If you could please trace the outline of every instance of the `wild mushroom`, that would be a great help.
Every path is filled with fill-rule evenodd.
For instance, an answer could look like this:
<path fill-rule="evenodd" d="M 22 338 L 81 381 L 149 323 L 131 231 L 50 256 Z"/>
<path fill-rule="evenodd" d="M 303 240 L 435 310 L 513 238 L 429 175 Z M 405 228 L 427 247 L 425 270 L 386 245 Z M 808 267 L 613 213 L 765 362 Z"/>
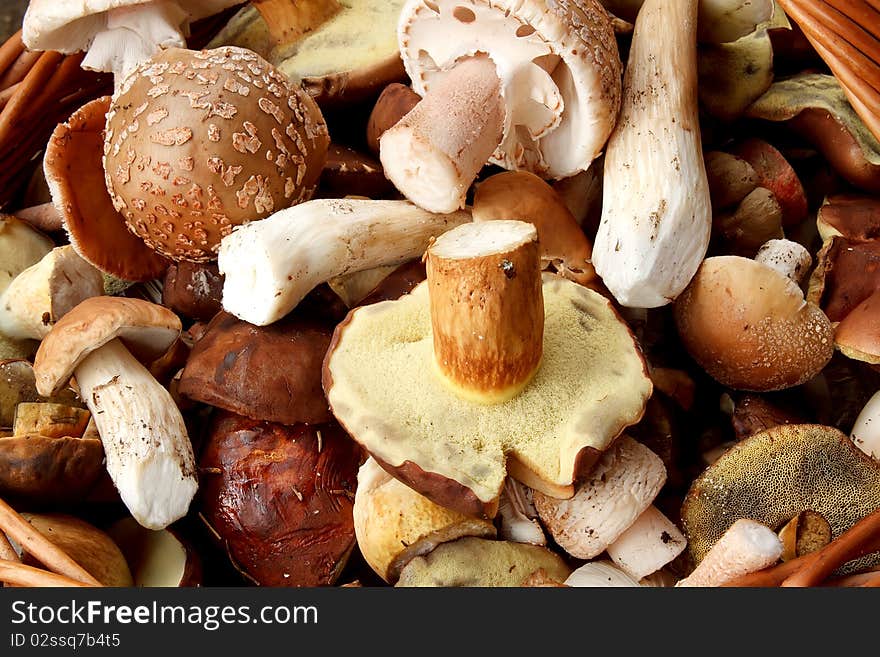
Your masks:
<path fill-rule="evenodd" d="M 880 463 L 880 390 L 870 398 L 859 414 L 850 433 L 850 437 L 854 444 L 861 450 L 876 460 Z"/>
<path fill-rule="evenodd" d="M 856 306 L 864 301 L 880 288 L 880 240 L 865 241 L 843 237 L 832 236 L 823 246 L 817 254 L 817 263 L 810 277 L 806 300 L 819 306 L 832 322 L 839 322 L 849 315 Z"/>
<path fill-rule="evenodd" d="M 803 247 L 792 242 L 774 240 L 772 250 L 766 250 L 753 260 L 735 256 L 717 256 L 706 259 L 691 283 L 675 303 L 674 312 L 679 335 L 687 351 L 711 376 L 724 385 L 741 390 L 764 391 L 777 390 L 802 384 L 820 372 L 832 357 L 834 349 L 832 325 L 823 312 L 815 305 L 804 300 L 803 292 L 796 282 L 805 273 L 809 255 Z"/>
<path fill-rule="evenodd" d="M 863 517 L 880 506 L 880 464 L 859 450 L 849 438 L 836 429 L 821 425 L 791 425 L 774 427 L 741 441 L 725 453 L 693 482 L 682 506 L 681 515 L 690 553 L 695 563 L 699 563 L 724 532 L 739 518 L 748 518 L 764 524 L 771 529 L 778 529 L 803 510 L 811 510 L 823 515 L 831 525 L 833 536 L 837 537 Z M 880 554 L 859 562 L 865 566 L 880 563 Z"/>
<path fill-rule="evenodd" d="M 564 582 L 566 586 L 595 588 L 596 587 L 636 587 L 640 586 L 639 582 L 608 560 L 589 561 L 573 571 Z"/>
<path fill-rule="evenodd" d="M 690 575 L 677 583 L 677 587 L 701 587 L 720 586 L 729 581 L 775 564 L 782 557 L 783 546 L 778 536 L 766 525 L 751 519 L 742 518 L 733 523 L 705 555 Z"/>
<path fill-rule="evenodd" d="M 222 290 L 223 280 L 216 263 L 194 263 L 187 261 L 182 261 L 169 265 L 162 284 L 162 304 L 181 315 L 188 318 L 201 321 L 210 321 L 222 308 Z"/>
<path fill-rule="evenodd" d="M 750 138 L 734 145 L 731 150 L 733 154 L 748 162 L 756 173 L 758 185 L 771 191 L 782 207 L 784 226 L 795 226 L 805 219 L 808 211 L 806 194 L 801 182 L 788 160 L 772 144 L 756 138 Z"/>
<path fill-rule="evenodd" d="M 532 573 L 543 568 L 547 576 L 558 582 L 565 581 L 572 571 L 557 554 L 544 547 L 504 541 L 496 541 L 473 537 L 465 537 L 455 541 L 442 544 L 426 555 L 413 558 L 402 570 L 395 587 L 521 587 Z"/>
<path fill-rule="evenodd" d="M 398 33 L 401 55 L 415 91 L 424 99 L 380 139 L 380 158 L 389 179 L 409 200 L 433 212 L 450 212 L 464 206 L 465 195 L 480 169 L 489 161 L 511 170 L 527 170 L 546 178 L 565 178 L 587 168 L 603 147 L 613 127 L 619 109 L 621 64 L 610 19 L 597 0 L 545 3 L 534 0 L 493 2 L 478 0 L 464 4 L 455 0 L 409 0 L 401 10 Z"/>
<path fill-rule="evenodd" d="M 625 73 L 622 114 L 606 148 L 602 217 L 594 243 L 593 263 L 599 276 L 620 304 L 632 307 L 658 307 L 672 302 L 686 287 L 702 262 L 709 244 L 712 224 L 711 202 L 703 158 L 697 100 L 696 49 L 697 0 L 648 0 L 639 12 Z M 665 35 L 661 54 L 656 47 L 657 34 Z"/>
<path fill-rule="evenodd" d="M 44 174 L 55 206 L 62 218 L 62 224 L 72 246 L 81 257 L 104 273 L 124 281 L 141 281 L 154 279 L 162 275 L 170 262 L 157 254 L 127 229 L 123 218 L 116 210 L 106 189 L 101 155 L 103 147 L 105 118 L 110 106 L 110 98 L 105 96 L 90 101 L 72 114 L 66 122 L 58 124 L 49 139 L 43 161 Z"/>
<path fill-rule="evenodd" d="M 877 290 L 855 307 L 837 324 L 834 335 L 835 346 L 847 357 L 874 365 L 880 364 L 880 336 L 878 336 L 877 326 L 880 321 L 880 290 Z"/>
<path fill-rule="evenodd" d="M 538 492 L 534 496 L 535 506 L 547 530 L 564 550 L 573 556 L 582 559 L 591 559 L 601 554 L 638 520 L 649 507 L 666 481 L 666 472 L 662 462 L 652 451 L 628 436 L 621 436 L 602 456 L 589 474 L 589 478 L 578 486 L 573 496 L 567 499 L 557 499 Z"/>
<path fill-rule="evenodd" d="M 149 362 L 164 354 L 179 336 L 181 329 L 179 317 L 164 308 L 141 300 L 113 297 L 95 297 L 84 301 L 58 321 L 42 342 L 36 356 L 34 367 L 38 392 L 48 396 L 59 390 L 75 375 L 81 396 L 94 417 L 105 450 L 107 470 L 132 516 L 147 528 L 161 529 L 185 515 L 197 488 L 193 451 L 182 416 L 170 395 L 149 373 L 132 352 Z"/>
<path fill-rule="evenodd" d="M 438 504 L 475 516 L 494 516 L 507 472 L 531 488 L 560 497 L 571 497 L 578 479 L 625 428 L 639 420 L 652 387 L 631 333 L 602 295 L 553 274 L 541 278 L 536 229 L 525 222 L 501 220 L 465 224 L 438 237 L 427 251 L 428 280 L 399 300 L 358 307 L 337 327 L 324 366 L 324 388 L 333 413 L 351 435 L 391 474 Z"/>
<path fill-rule="evenodd" d="M 137 67 L 114 96 L 107 118 L 104 151 L 105 182 L 116 209 L 123 215 L 130 230 L 155 251 L 174 260 L 213 261 L 221 238 L 231 233 L 234 226 L 253 221 L 310 198 L 324 165 L 329 139 L 323 115 L 311 97 L 255 53 L 233 46 L 198 52 L 176 48 L 164 50 Z"/>
<path fill-rule="evenodd" d="M 42 339 L 62 316 L 86 298 L 102 295 L 104 291 L 104 281 L 100 272 L 76 254 L 72 246 L 66 245 L 52 250 L 37 263 L 20 273 L 0 295 L 0 332 L 15 339 Z"/>
<path fill-rule="evenodd" d="M 870 196 L 854 194 L 837 194 L 826 198 L 817 212 L 816 225 L 820 236 L 824 243 L 834 237 L 842 237 L 856 241 L 868 241 L 880 238 L 880 199 Z"/>
<path fill-rule="evenodd" d="M 226 412 L 218 412 L 210 428 L 200 459 L 202 483 L 199 499 L 200 515 L 226 551 L 234 566 L 251 582 L 265 586 L 315 586 L 334 584 L 341 573 L 356 543 L 352 511 L 357 472 L 362 460 L 361 450 L 335 423 L 289 426 L 252 420 Z"/>
<path fill-rule="evenodd" d="M 366 136 L 367 146 L 374 155 L 378 156 L 380 152 L 379 140 L 384 133 L 395 125 L 420 102 L 421 98 L 411 87 L 400 83 L 391 83 L 383 89 L 372 110 L 367 123 Z"/>
<path fill-rule="evenodd" d="M 189 587 L 201 585 L 202 571 L 201 559 L 195 549 L 173 529 L 151 530 L 144 528 L 131 518 L 124 518 L 108 528 L 107 533 L 119 547 L 130 567 L 133 587 Z"/>
<path fill-rule="evenodd" d="M 371 156 L 349 147 L 331 143 L 327 155 L 327 159 L 320 177 L 320 183 L 315 194 L 315 198 L 330 198 L 361 197 L 375 199 L 394 198 L 398 196 L 394 187 L 385 176 L 380 163 Z"/>
<path fill-rule="evenodd" d="M 533 496 L 534 492 L 529 488 L 511 477 L 507 477 L 499 503 L 498 515 L 499 519 L 499 535 L 504 540 L 527 543 L 535 545 L 547 545 L 547 539 L 539 519 L 539 515 L 534 503 Z"/>
<path fill-rule="evenodd" d="M 781 239 L 785 236 L 782 227 L 783 213 L 782 208 L 774 194 L 764 187 L 757 187 L 743 198 L 735 208 L 718 213 L 713 220 L 713 228 L 720 239 L 725 254 L 751 258 L 755 256 L 761 246 L 769 240 Z"/>
<path fill-rule="evenodd" d="M 534 174 L 524 171 L 512 171 L 496 174 L 478 184 L 474 197 L 472 213 L 474 222 L 501 219 L 526 221 L 536 226 L 543 265 L 550 265 L 561 275 L 585 286 L 596 288 L 598 279 L 591 263 L 592 245 L 560 197 L 551 186 Z"/>
<path fill-rule="evenodd" d="M 316 286 L 340 275 L 385 265 L 396 265 L 421 256 L 431 239 L 458 225 L 471 220 L 470 212 L 460 211 L 446 215 L 430 213 L 406 201 L 380 201 L 357 199 L 316 199 L 276 213 L 270 218 L 241 227 L 223 239 L 220 245 L 218 263 L 225 280 L 223 290 L 223 308 L 251 324 L 267 325 L 288 314 Z"/>
<path fill-rule="evenodd" d="M 84 69 L 113 72 L 118 85 L 133 68 L 162 49 L 172 47 L 185 47 L 189 26 L 192 22 L 219 12 L 238 3 L 238 0 L 88 0 L 77 3 L 59 3 L 52 0 L 32 0 L 24 17 L 21 37 L 30 50 L 53 50 L 66 53 L 88 50 L 81 64 Z"/>
<path fill-rule="evenodd" d="M 208 46 L 235 45 L 254 50 L 278 67 L 290 79 L 301 79 L 303 87 L 322 107 L 333 108 L 350 106 L 370 98 L 385 84 L 406 78 L 399 54 L 395 31 L 403 0 L 296 0 L 256 0 L 242 8 L 214 38 Z"/>
<path fill-rule="evenodd" d="M 640 580 L 658 571 L 679 556 L 686 549 L 686 540 L 679 528 L 653 505 L 647 508 L 634 522 L 607 547 L 607 553 L 615 564 L 634 579 Z"/>
<path fill-rule="evenodd" d="M 805 510 L 793 517 L 778 533 L 783 546 L 782 561 L 788 561 L 818 551 L 830 543 L 832 539 L 832 532 L 830 524 L 823 515 L 811 510 Z"/>
<path fill-rule="evenodd" d="M 494 538 L 496 534 L 495 526 L 488 520 L 471 518 L 453 510 L 439 506 L 392 477 L 371 458 L 360 467 L 354 502 L 354 526 L 359 549 L 370 567 L 385 581 L 394 584 L 398 579 L 401 571 L 412 558 L 429 553 L 442 543 L 468 536 Z"/>

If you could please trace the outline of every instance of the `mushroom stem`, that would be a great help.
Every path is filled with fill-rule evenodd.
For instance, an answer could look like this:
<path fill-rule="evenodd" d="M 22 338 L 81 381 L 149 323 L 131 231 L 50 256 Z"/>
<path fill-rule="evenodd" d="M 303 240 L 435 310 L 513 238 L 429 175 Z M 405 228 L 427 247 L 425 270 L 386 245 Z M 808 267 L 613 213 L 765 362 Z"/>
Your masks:
<path fill-rule="evenodd" d="M 638 519 L 612 543 L 607 548 L 608 554 L 616 565 L 633 578 L 639 580 L 657 571 L 675 559 L 686 548 L 686 539 L 676 525 L 658 509 L 652 505 L 640 515 Z"/>
<path fill-rule="evenodd" d="M 785 275 L 795 283 L 799 285 L 810 268 L 812 261 L 809 251 L 797 242 L 784 239 L 774 239 L 765 243 L 759 250 L 754 259 Z"/>
<path fill-rule="evenodd" d="M 536 230 L 533 225 L 518 221 L 501 220 L 466 224 L 439 237 L 427 250 L 427 269 L 434 348 L 434 363 L 442 379 L 462 398 L 481 403 L 499 403 L 513 398 L 529 383 L 539 367 L 543 351 L 544 310 L 541 275 L 541 263 Z"/>
<path fill-rule="evenodd" d="M 171 396 L 129 352 L 117 338 L 92 352 L 76 367 L 75 374 L 81 394 L 94 418 L 105 449 L 107 470 L 132 516 L 143 526 L 152 529 L 162 529 L 186 514 L 197 487 L 193 452 L 182 416 Z"/>
<path fill-rule="evenodd" d="M 13 561 L 0 559 L 0 582 L 22 587 L 46 588 L 51 587 L 92 587 L 101 586 L 100 583 L 86 583 L 61 575 Z"/>
<path fill-rule="evenodd" d="M 380 157 L 386 175 L 407 198 L 424 209 L 434 212 L 450 212 L 463 207 L 468 188 L 502 141 L 505 110 L 501 94 L 501 83 L 491 59 L 481 56 L 464 59 L 434 84 L 422 100 L 393 127 L 386 131 L 380 139 Z"/>
<path fill-rule="evenodd" d="M 850 434 L 850 438 L 859 449 L 880 462 L 880 391 L 877 391 L 869 400 L 858 415 Z"/>
<path fill-rule="evenodd" d="M 262 16 L 276 47 L 293 43 L 300 39 L 303 35 L 313 31 L 332 18 L 343 8 L 337 0 L 253 0 L 252 4 Z"/>

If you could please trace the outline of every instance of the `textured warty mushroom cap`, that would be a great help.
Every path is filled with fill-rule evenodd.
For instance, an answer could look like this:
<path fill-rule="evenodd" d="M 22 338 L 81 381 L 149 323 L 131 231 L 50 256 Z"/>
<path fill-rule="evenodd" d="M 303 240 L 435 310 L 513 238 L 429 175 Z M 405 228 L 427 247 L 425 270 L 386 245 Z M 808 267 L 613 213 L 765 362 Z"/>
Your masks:
<path fill-rule="evenodd" d="M 254 52 L 236 47 L 224 47 L 200 52 L 175 48 L 163 51 L 136 68 L 114 96 L 107 118 L 104 154 L 105 181 L 116 209 L 124 216 L 130 229 L 158 252 L 176 260 L 206 261 L 215 259 L 221 238 L 230 234 L 234 226 L 259 219 L 310 198 L 325 162 L 330 135 L 320 110 L 308 94 Z"/>
<path fill-rule="evenodd" d="M 776 530 L 802 511 L 812 510 L 822 514 L 829 521 L 835 538 L 880 506 L 880 464 L 859 450 L 848 437 L 834 428 L 818 425 L 782 425 L 758 433 L 732 447 L 694 481 L 682 506 L 681 515 L 690 552 L 695 561 L 699 563 L 712 546 L 738 518 L 751 518 Z M 880 564 L 880 553 L 865 560 Z"/>
<path fill-rule="evenodd" d="M 164 354 L 179 336 L 182 328 L 179 316 L 164 307 L 134 298 L 100 296 L 87 299 L 72 309 L 59 320 L 42 342 L 35 357 L 34 368 L 37 389 L 41 395 L 48 396 L 55 394 L 68 382 L 77 366 L 89 354 L 115 338 L 120 338 L 135 356 L 148 363 Z"/>
<path fill-rule="evenodd" d="M 829 320 L 818 307 L 805 301 L 801 289 L 786 276 L 759 262 L 736 256 L 716 256 L 705 260 L 688 287 L 676 301 L 674 311 L 679 334 L 688 352 L 710 375 L 724 385 L 743 390 L 775 390 L 802 384 L 820 371 L 833 355 L 833 331 Z"/>
<path fill-rule="evenodd" d="M 548 178 L 563 178 L 584 170 L 602 149 L 614 125 L 620 105 L 622 67 L 609 15 L 596 0 L 497 0 L 490 3 L 482 0 L 410 0 L 401 12 L 398 32 L 401 54 L 415 91 L 424 96 L 443 71 L 453 68 L 458 60 L 484 51 L 494 61 L 507 111 L 502 142 L 490 161 L 509 169 L 526 169 Z"/>
<path fill-rule="evenodd" d="M 55 50 L 67 53 L 87 49 L 95 35 L 107 28 L 108 20 L 107 12 L 118 9 L 131 8 L 146 4 L 166 5 L 163 10 L 172 16 L 176 15 L 182 28 L 188 23 L 214 14 L 234 5 L 239 4 L 240 0 L 155 0 L 31 0 L 22 24 L 22 36 L 26 47 L 35 50 Z"/>
<path fill-rule="evenodd" d="M 354 439 L 358 441 L 388 470 L 436 503 L 476 516 L 494 513 L 508 468 L 518 480 L 557 496 L 571 496 L 573 481 L 627 426 L 639 421 L 652 388 L 643 360 L 630 332 L 605 298 L 587 288 L 553 275 L 544 275 L 545 316 L 543 363 L 530 384 L 517 396 L 506 402 L 488 406 L 459 399 L 434 372 L 432 334 L 427 283 L 421 284 L 405 297 L 358 308 L 337 328 L 324 367 L 324 387 L 333 412 Z"/>

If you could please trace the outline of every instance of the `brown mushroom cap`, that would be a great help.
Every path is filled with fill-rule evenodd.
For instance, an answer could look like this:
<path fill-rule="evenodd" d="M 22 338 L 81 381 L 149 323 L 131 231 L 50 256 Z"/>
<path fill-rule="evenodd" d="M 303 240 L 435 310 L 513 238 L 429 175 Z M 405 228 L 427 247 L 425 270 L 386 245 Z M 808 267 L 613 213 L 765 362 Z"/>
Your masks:
<path fill-rule="evenodd" d="M 802 384 L 817 374 L 833 356 L 833 329 L 828 319 L 817 306 L 804 301 L 802 290 L 786 276 L 756 261 L 736 256 L 717 256 L 705 260 L 688 287 L 675 302 L 674 312 L 679 334 L 687 351 L 711 376 L 724 385 L 737 389 L 763 391 L 776 390 Z"/>
<path fill-rule="evenodd" d="M 223 278 L 216 263 L 196 263 L 185 261 L 171 264 L 166 272 L 162 289 L 162 304 L 185 317 L 202 321 L 210 321 L 222 308 L 222 294 Z"/>
<path fill-rule="evenodd" d="M 252 420 L 222 411 L 215 418 L 201 456 L 202 477 L 200 493 L 201 515 L 224 544 L 233 563 L 250 580 L 265 586 L 316 586 L 334 584 L 355 544 L 352 509 L 357 472 L 362 456 L 360 448 L 334 423 L 314 426 L 298 425 L 291 427 Z"/>
<path fill-rule="evenodd" d="M 154 250 L 175 260 L 207 261 L 215 259 L 220 240 L 237 225 L 262 218 L 311 197 L 324 164 L 329 138 L 322 113 L 312 99 L 256 53 L 233 46 L 198 52 L 175 48 L 161 51 L 130 74 L 114 97 L 107 120 L 104 154 L 105 181 L 116 208 L 124 215 L 130 229 Z"/>
<path fill-rule="evenodd" d="M 205 333 L 195 345 L 179 382 L 179 392 L 191 399 L 231 411 L 250 418 L 291 425 L 302 422 L 310 424 L 326 422 L 332 419 L 321 385 L 321 366 L 332 337 L 333 324 L 297 314 L 265 327 L 251 325 L 225 312 L 220 312 L 211 321 Z"/>
<path fill-rule="evenodd" d="M 837 326 L 835 332 L 835 344 L 842 353 L 850 358 L 876 365 L 880 363 L 880 290 L 878 290 L 855 307 Z"/>
<path fill-rule="evenodd" d="M 842 237 L 832 237 L 824 245 L 817 255 L 817 263 L 810 277 L 807 300 L 821 307 L 831 322 L 840 322 L 859 304 L 880 288 L 880 240 L 864 241 L 853 240 Z"/>
<path fill-rule="evenodd" d="M 681 509 L 681 515 L 691 554 L 697 564 L 721 536 L 737 519 L 748 518 L 759 521 L 776 530 L 802 511 L 811 510 L 822 514 L 829 521 L 835 538 L 880 506 L 880 465 L 858 449 L 848 437 L 836 429 L 820 425 L 792 425 L 778 426 L 761 432 L 733 446 L 693 482 Z M 880 563 L 880 553 L 865 559 L 864 565 Z"/>
<path fill-rule="evenodd" d="M 381 163 L 372 156 L 357 151 L 349 147 L 331 143 L 328 151 L 327 158 L 315 196 L 319 198 L 342 198 L 348 196 L 360 196 L 373 199 L 390 198 L 397 194 L 395 187 L 385 176 Z"/>
<path fill-rule="evenodd" d="M 880 238 L 880 199 L 866 196 L 850 194 L 842 194 L 828 197 L 819 209 L 817 216 L 817 226 L 823 241 L 835 236 L 840 236 L 857 241 L 866 241 Z"/>
<path fill-rule="evenodd" d="M 157 254 L 126 228 L 124 218 L 116 210 L 106 189 L 102 160 L 105 116 L 110 107 L 110 96 L 104 96 L 88 103 L 71 115 L 67 122 L 58 125 L 49 140 L 43 162 L 45 176 L 51 192 L 54 205 L 62 216 L 63 224 L 71 243 L 79 255 L 101 271 L 126 281 L 142 281 L 156 278 L 164 272 L 170 262 Z"/>
<path fill-rule="evenodd" d="M 114 339 L 120 338 L 134 355 L 145 362 L 150 362 L 160 357 L 175 343 L 182 330 L 180 319 L 175 313 L 159 305 L 138 299 L 101 296 L 87 299 L 65 314 L 56 324 L 40 345 L 34 363 L 37 390 L 45 396 L 56 394 L 69 380 L 77 366 L 87 355 Z"/>

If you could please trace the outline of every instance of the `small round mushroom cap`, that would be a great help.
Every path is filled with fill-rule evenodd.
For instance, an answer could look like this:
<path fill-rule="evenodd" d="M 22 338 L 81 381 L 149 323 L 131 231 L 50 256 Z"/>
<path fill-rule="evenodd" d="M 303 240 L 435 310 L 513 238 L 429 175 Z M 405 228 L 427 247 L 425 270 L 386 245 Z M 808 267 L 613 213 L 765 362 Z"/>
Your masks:
<path fill-rule="evenodd" d="M 220 312 L 211 321 L 204 335 L 196 343 L 180 378 L 179 392 L 189 398 L 257 420 L 263 420 L 285 424 L 329 422 L 332 418 L 321 385 L 322 363 L 331 340 L 334 325 L 310 317 L 292 316 L 266 327 L 254 326 L 225 312 Z"/>
<path fill-rule="evenodd" d="M 466 3 L 455 0 L 408 0 L 401 13 L 398 31 L 401 55 L 415 91 L 424 96 L 437 81 L 461 59 L 479 52 L 486 53 L 496 66 L 506 109 L 502 141 L 490 161 L 510 170 L 526 169 L 546 178 L 564 178 L 587 168 L 603 147 L 614 126 L 620 106 L 622 68 L 611 20 L 598 0 L 558 0 L 552 3 L 538 0 L 476 0 Z"/>
<path fill-rule="evenodd" d="M 159 305 L 133 298 L 101 296 L 84 300 L 62 317 L 43 340 L 35 356 L 34 369 L 38 393 L 45 396 L 54 395 L 69 381 L 79 363 L 89 354 L 112 340 L 119 338 L 134 355 L 144 362 L 151 362 L 166 353 L 180 335 L 182 328 L 179 317 L 171 311 Z"/>
<path fill-rule="evenodd" d="M 212 50 L 196 51 L 174 48 L 163 51 L 134 69 L 114 96 L 107 119 L 104 152 L 105 182 L 115 207 L 125 218 L 129 228 L 154 250 L 174 260 L 209 261 L 215 259 L 221 238 L 230 234 L 235 226 L 262 218 L 310 198 L 324 165 L 329 141 L 326 123 L 312 98 L 257 54 L 238 47 L 223 47 Z"/>
<path fill-rule="evenodd" d="M 848 437 L 836 429 L 821 425 L 780 425 L 759 433 L 733 446 L 693 482 L 682 506 L 681 513 L 690 552 L 695 562 L 699 563 L 713 545 L 737 519 L 750 518 L 777 530 L 802 511 L 811 510 L 822 514 L 830 524 L 835 538 L 880 506 L 880 464 L 859 450 Z M 859 562 L 863 566 L 880 563 L 880 552 Z"/>
<path fill-rule="evenodd" d="M 623 430 L 640 419 L 653 389 L 641 354 L 630 331 L 603 296 L 559 276 L 546 274 L 543 280 L 545 319 L 542 363 L 531 382 L 515 398 L 491 406 L 463 400 L 435 374 L 428 285 L 424 282 L 400 299 L 356 308 L 336 330 L 324 367 L 324 388 L 335 416 L 387 471 L 436 503 L 472 516 L 494 515 L 507 472 L 523 483 L 557 497 L 571 497 L 575 479 L 583 474 Z"/>
<path fill-rule="evenodd" d="M 850 312 L 836 327 L 834 340 L 837 347 L 847 357 L 875 365 L 880 364 L 880 307 L 880 291 L 877 291 L 863 301 Z"/>
<path fill-rule="evenodd" d="M 764 391 L 778 390 L 802 384 L 820 372 L 832 357 L 834 349 L 832 324 L 815 304 L 805 302 L 801 289 L 785 275 L 762 263 L 736 256 L 717 256 L 705 260 L 692 281 L 675 303 L 674 312 L 679 334 L 686 349 L 708 374 L 724 385 L 741 390 Z"/>
<path fill-rule="evenodd" d="M 74 249 L 82 258 L 103 272 L 125 281 L 144 281 L 160 277 L 170 263 L 151 249 L 139 238 L 127 229 L 123 217 L 114 207 L 105 185 L 102 159 L 105 119 L 110 106 L 110 96 L 105 96 L 89 102 L 72 114 L 67 121 L 56 126 L 47 145 L 43 163 L 44 172 L 54 205 L 61 215 L 63 226 Z"/>

